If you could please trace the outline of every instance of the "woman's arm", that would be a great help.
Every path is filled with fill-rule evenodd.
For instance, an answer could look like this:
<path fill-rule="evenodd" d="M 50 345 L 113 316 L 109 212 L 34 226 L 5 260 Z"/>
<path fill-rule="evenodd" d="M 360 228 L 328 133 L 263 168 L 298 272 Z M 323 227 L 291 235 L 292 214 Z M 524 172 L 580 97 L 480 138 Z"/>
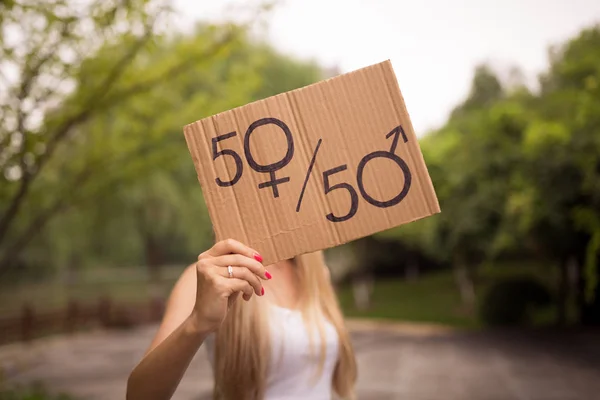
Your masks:
<path fill-rule="evenodd" d="M 228 306 L 243 292 L 243 300 L 249 300 L 253 294 L 261 296 L 263 292 L 261 280 L 271 279 L 261 262 L 262 258 L 253 250 L 235 240 L 226 240 L 220 242 L 199 256 L 197 263 L 187 268 L 176 284 L 169 299 L 161 325 L 145 356 L 132 372 L 129 378 L 127 388 L 127 400 L 166 400 L 170 399 L 197 351 L 209 334 L 217 330 L 227 315 Z"/>
<path fill-rule="evenodd" d="M 182 275 L 176 284 L 168 301 L 163 321 L 156 335 L 144 357 L 132 372 L 129 378 L 127 386 L 127 400 L 137 400 L 170 399 L 193 358 L 210 331 L 205 327 L 199 326 L 198 319 L 193 316 L 196 287 L 196 266 L 190 266 Z"/>

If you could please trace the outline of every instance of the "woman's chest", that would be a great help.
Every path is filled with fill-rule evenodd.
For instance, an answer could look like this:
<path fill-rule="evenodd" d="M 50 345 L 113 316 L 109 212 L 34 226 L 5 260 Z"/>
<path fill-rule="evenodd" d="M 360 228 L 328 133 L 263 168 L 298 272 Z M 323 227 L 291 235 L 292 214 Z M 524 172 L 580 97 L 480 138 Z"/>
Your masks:
<path fill-rule="evenodd" d="M 321 362 L 322 350 L 325 349 L 325 363 L 337 360 L 339 343 L 339 339 L 336 329 L 330 322 L 323 318 L 312 329 L 308 329 L 300 312 L 275 306 L 272 310 L 273 314 L 270 322 L 271 361 L 272 371 L 288 370 L 288 367 L 298 369 L 303 366 L 317 365 Z M 317 326 L 321 324 L 321 329 Z"/>

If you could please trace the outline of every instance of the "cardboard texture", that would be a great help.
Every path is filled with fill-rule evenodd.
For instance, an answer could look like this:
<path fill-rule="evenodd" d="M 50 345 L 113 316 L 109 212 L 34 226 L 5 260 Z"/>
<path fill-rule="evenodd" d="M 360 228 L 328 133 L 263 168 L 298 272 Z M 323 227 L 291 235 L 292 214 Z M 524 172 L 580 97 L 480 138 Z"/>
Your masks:
<path fill-rule="evenodd" d="M 234 238 L 257 250 L 268 264 L 304 253 L 325 249 L 440 212 L 439 204 L 390 62 L 386 61 L 305 87 L 265 99 L 206 118 L 185 126 L 184 133 L 199 179 L 217 239 Z"/>

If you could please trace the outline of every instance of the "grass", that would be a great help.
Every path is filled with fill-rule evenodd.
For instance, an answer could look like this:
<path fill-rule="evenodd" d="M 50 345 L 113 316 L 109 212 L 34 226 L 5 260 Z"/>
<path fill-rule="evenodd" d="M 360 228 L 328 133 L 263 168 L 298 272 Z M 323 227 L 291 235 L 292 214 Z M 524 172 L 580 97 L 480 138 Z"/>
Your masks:
<path fill-rule="evenodd" d="M 59 393 L 59 394 L 48 392 L 41 384 L 36 383 L 26 386 L 21 386 L 9 388 L 4 388 L 0 387 L 0 400 L 75 400 L 74 398 L 66 394 Z"/>
<path fill-rule="evenodd" d="M 466 328 L 477 328 L 481 325 L 474 310 L 466 310 L 462 307 L 459 295 L 456 288 L 452 271 L 443 271 L 424 275 L 418 280 L 411 282 L 399 279 L 375 281 L 371 308 L 367 312 L 355 309 L 351 287 L 343 287 L 338 290 L 341 305 L 346 316 L 397 320 L 411 322 L 434 323 Z M 103 296 L 108 296 L 116 303 L 134 303 L 147 301 L 152 296 L 167 297 L 182 268 L 169 268 L 164 271 L 162 281 L 151 285 L 144 274 L 138 269 L 96 271 L 92 274 L 82 278 L 83 283 L 71 286 L 58 282 L 29 284 L 11 287 L 6 285 L 0 289 L 0 316 L 14 315 L 20 312 L 23 304 L 27 302 L 33 305 L 37 312 L 62 308 L 72 299 L 88 303 L 95 303 Z M 478 298 L 484 293 L 491 283 L 505 277 L 520 275 L 533 275 L 551 284 L 555 278 L 552 268 L 528 263 L 519 264 L 513 262 L 509 265 L 483 266 L 479 272 L 480 283 L 476 290 Z M 554 319 L 554 310 L 543 310 L 535 315 L 535 323 L 544 324 Z"/>
<path fill-rule="evenodd" d="M 429 274 L 413 282 L 397 279 L 382 280 L 375 282 L 373 291 L 371 308 L 366 311 L 357 310 L 354 305 L 351 287 L 342 287 L 337 291 L 344 314 L 348 317 L 374 318 L 410 322 L 441 324 L 455 327 L 476 329 L 483 327 L 477 315 L 477 310 L 467 310 L 462 306 L 460 297 L 451 271 L 442 271 Z M 500 265 L 489 265 L 480 267 L 478 279 L 479 283 L 476 289 L 476 302 L 480 300 L 492 283 L 504 278 L 519 276 L 532 276 L 552 287 L 555 277 L 553 269 L 543 265 L 528 263 L 512 263 Z M 554 321 L 556 313 L 554 306 L 541 310 L 537 310 L 533 316 L 533 325 L 546 325 Z"/>
<path fill-rule="evenodd" d="M 181 269 L 165 274 L 159 282 L 152 284 L 146 279 L 131 271 L 112 270 L 110 279 L 100 279 L 96 276 L 90 278 L 86 277 L 82 282 L 74 285 L 69 285 L 59 281 L 31 283 L 14 286 L 4 286 L 0 288 L 0 317 L 19 314 L 25 303 L 32 305 L 37 312 L 62 309 L 73 299 L 85 303 L 94 303 L 99 301 L 102 297 L 107 296 L 116 303 L 135 303 L 147 301 L 154 296 L 167 297 L 178 275 L 174 272 L 180 273 Z"/>
<path fill-rule="evenodd" d="M 447 272 L 432 274 L 417 281 L 411 282 L 400 280 L 389 280 L 375 282 L 372 299 L 372 307 L 366 311 L 359 311 L 354 306 L 351 288 L 345 287 L 339 290 L 339 300 L 346 317 L 361 317 L 432 323 L 471 328 L 477 326 L 477 322 L 473 315 L 461 309 L 460 298 L 451 274 Z"/>

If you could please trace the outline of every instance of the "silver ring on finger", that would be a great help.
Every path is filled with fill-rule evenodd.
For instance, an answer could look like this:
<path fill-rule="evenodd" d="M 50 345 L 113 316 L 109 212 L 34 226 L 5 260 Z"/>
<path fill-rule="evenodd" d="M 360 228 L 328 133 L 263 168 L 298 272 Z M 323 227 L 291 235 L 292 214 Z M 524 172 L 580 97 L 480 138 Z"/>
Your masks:
<path fill-rule="evenodd" d="M 233 270 L 232 266 L 228 266 L 227 269 L 229 277 L 229 278 L 233 278 Z"/>

